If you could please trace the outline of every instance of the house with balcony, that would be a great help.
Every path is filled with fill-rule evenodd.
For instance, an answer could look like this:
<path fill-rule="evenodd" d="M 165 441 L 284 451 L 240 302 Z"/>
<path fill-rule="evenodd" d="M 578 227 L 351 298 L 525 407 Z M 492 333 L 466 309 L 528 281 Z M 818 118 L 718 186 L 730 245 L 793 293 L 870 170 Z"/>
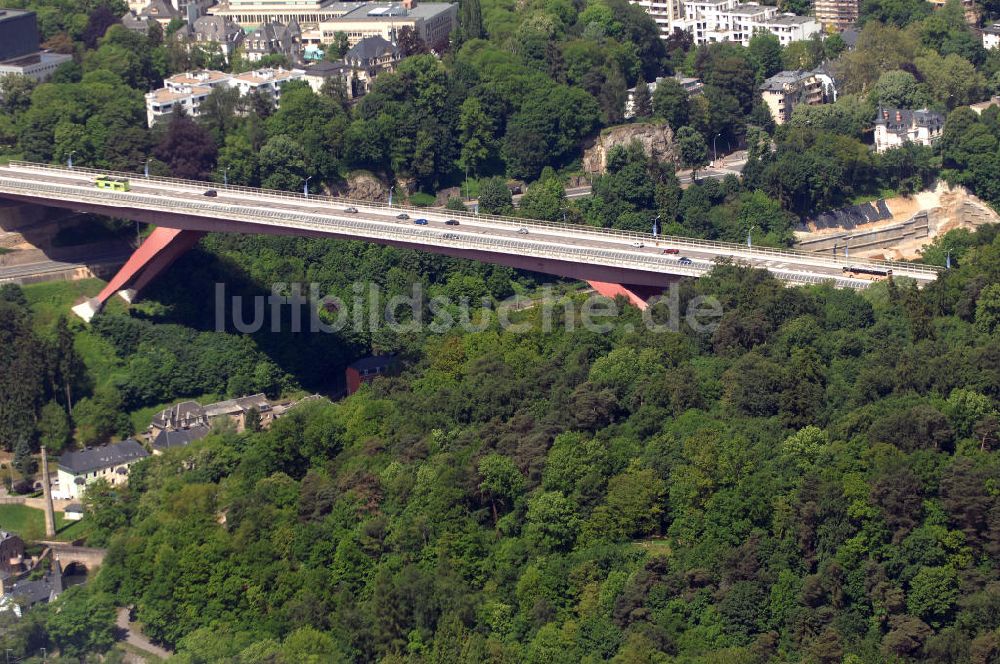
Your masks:
<path fill-rule="evenodd" d="M 791 119 L 794 108 L 800 104 L 815 105 L 824 103 L 825 99 L 823 81 L 812 71 L 783 71 L 765 80 L 761 87 L 762 98 L 769 110 L 772 117 L 776 124 L 784 124 Z"/>

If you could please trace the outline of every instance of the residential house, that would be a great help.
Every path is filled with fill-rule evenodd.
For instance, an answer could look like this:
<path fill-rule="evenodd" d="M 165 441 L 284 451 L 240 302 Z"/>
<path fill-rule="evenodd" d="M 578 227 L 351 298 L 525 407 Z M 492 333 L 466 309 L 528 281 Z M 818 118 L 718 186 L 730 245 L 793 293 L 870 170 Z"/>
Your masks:
<path fill-rule="evenodd" d="M 824 103 L 824 92 L 822 83 L 812 71 L 783 71 L 765 80 L 761 87 L 762 98 L 776 124 L 784 124 L 791 119 L 794 108 L 800 104 L 815 105 Z"/>
<path fill-rule="evenodd" d="M 401 49 L 396 44 L 381 37 L 366 37 L 349 49 L 344 58 L 344 62 L 351 67 L 354 72 L 357 90 L 353 92 L 357 97 L 371 90 L 372 81 L 382 72 L 393 71 L 396 65 L 403 57 Z"/>
<path fill-rule="evenodd" d="M 152 418 L 148 434 L 155 452 L 158 447 L 162 450 L 202 438 L 215 426 L 232 426 L 238 431 L 243 431 L 247 422 L 247 416 L 253 409 L 259 416 L 259 423 L 263 428 L 269 426 L 274 416 L 274 410 L 263 393 L 226 400 L 204 406 L 194 401 L 182 402 L 163 410 Z M 175 433 L 188 432 L 186 442 L 183 436 L 173 436 L 161 438 L 161 433 Z"/>
<path fill-rule="evenodd" d="M 154 19 L 147 17 L 141 17 L 134 11 L 131 10 L 121 17 L 121 24 L 127 29 L 142 35 L 147 35 L 151 26 L 157 23 Z"/>
<path fill-rule="evenodd" d="M 211 427 L 201 424 L 192 427 L 175 430 L 159 430 L 152 436 L 150 444 L 152 449 L 153 455 L 159 455 L 170 449 L 186 446 L 195 441 L 203 438 L 211 432 Z"/>
<path fill-rule="evenodd" d="M 0 578 L 7 578 L 11 575 L 23 570 L 24 558 L 24 542 L 22 538 L 16 534 L 5 531 L 0 531 Z"/>
<path fill-rule="evenodd" d="M 149 456 L 149 452 L 136 440 L 130 438 L 120 443 L 82 450 L 63 453 L 58 460 L 58 487 L 53 492 L 53 498 L 77 500 L 82 499 L 86 486 L 102 478 L 112 485 L 124 484 L 127 480 L 129 469 L 133 464 Z"/>
<path fill-rule="evenodd" d="M 273 417 L 272 408 L 264 394 L 257 394 L 215 403 L 205 406 L 205 415 L 211 425 L 233 425 L 238 432 L 244 431 L 248 423 L 248 418 L 253 411 L 259 417 L 257 424 L 263 428 L 269 427 Z"/>
<path fill-rule="evenodd" d="M 1000 47 L 1000 23 L 995 23 L 982 29 L 982 40 L 983 48 L 987 50 Z"/>
<path fill-rule="evenodd" d="M 968 107 L 978 115 L 981 115 L 984 111 L 992 106 L 1000 106 L 1000 96 L 994 96 L 990 99 L 985 101 L 972 104 Z"/>
<path fill-rule="evenodd" d="M 370 382 L 378 377 L 390 374 L 396 366 L 396 357 L 392 355 L 382 355 L 362 358 L 347 366 L 346 373 L 347 395 L 353 394 L 359 389 L 361 385 Z"/>
<path fill-rule="evenodd" d="M 208 47 L 218 47 L 219 51 L 228 63 L 233 53 L 244 43 L 246 32 L 237 24 L 229 19 L 221 16 L 202 16 L 175 33 L 175 39 L 187 44 L 197 44 Z"/>
<path fill-rule="evenodd" d="M 879 108 L 875 123 L 875 150 L 880 153 L 908 142 L 929 146 L 940 138 L 944 127 L 945 119 L 942 114 L 924 109 L 917 110 L 886 108 Z"/>
<path fill-rule="evenodd" d="M 19 619 L 31 607 L 40 603 L 48 603 L 53 601 L 63 592 L 62 575 L 57 563 L 53 563 L 56 569 L 46 573 L 43 577 L 35 580 L 22 579 L 9 585 L 5 584 L 1 586 L 3 593 L 0 597 L 0 611 L 12 611 Z"/>
<path fill-rule="evenodd" d="M 244 52 L 248 61 L 257 62 L 269 55 L 279 55 L 284 57 L 291 63 L 297 63 L 302 61 L 303 48 L 301 27 L 293 18 L 287 25 L 276 22 L 268 22 L 261 25 L 247 35 L 244 44 Z"/>
<path fill-rule="evenodd" d="M 208 426 L 208 421 L 204 414 L 204 408 L 196 401 L 184 401 L 161 411 L 152 418 L 150 428 L 157 431 L 186 429 L 197 426 Z"/>
<path fill-rule="evenodd" d="M 304 79 L 316 93 L 320 93 L 325 83 L 329 80 L 340 81 L 348 99 L 353 98 L 353 80 L 354 76 L 353 69 L 345 62 L 333 62 L 321 60 L 305 67 Z"/>
<path fill-rule="evenodd" d="M 79 521 L 83 519 L 84 515 L 84 509 L 81 503 L 75 502 L 68 505 L 63 509 L 64 519 L 67 521 Z"/>
<path fill-rule="evenodd" d="M 165 0 L 152 0 L 143 9 L 138 12 L 138 18 L 145 20 L 154 20 L 158 22 L 165 28 L 175 19 L 180 19 L 184 16 L 174 6 Z"/>

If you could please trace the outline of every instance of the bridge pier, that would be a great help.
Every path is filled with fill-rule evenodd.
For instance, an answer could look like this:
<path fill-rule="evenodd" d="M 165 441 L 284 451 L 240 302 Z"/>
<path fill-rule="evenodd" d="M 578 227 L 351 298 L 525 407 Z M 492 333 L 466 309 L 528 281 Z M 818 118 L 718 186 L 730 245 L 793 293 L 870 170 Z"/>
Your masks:
<path fill-rule="evenodd" d="M 619 295 L 625 297 L 629 303 L 641 310 L 648 309 L 648 301 L 653 297 L 663 292 L 663 287 L 616 283 L 612 283 L 589 280 L 587 282 L 598 294 L 612 299 Z"/>
<path fill-rule="evenodd" d="M 97 296 L 75 306 L 71 310 L 88 323 L 103 307 L 111 296 L 117 292 L 128 302 L 132 302 L 139 291 L 183 254 L 195 245 L 205 235 L 202 231 L 174 229 L 161 226 L 156 227 L 113 278 Z"/>

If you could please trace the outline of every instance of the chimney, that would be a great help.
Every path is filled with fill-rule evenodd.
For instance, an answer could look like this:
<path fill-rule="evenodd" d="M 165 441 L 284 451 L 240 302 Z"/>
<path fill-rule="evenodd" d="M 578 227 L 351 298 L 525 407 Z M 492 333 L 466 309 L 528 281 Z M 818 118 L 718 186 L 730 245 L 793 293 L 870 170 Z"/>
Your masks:
<path fill-rule="evenodd" d="M 409 11 L 413 9 L 417 4 L 417 0 L 402 0 L 402 4 L 403 8 Z"/>
<path fill-rule="evenodd" d="M 901 111 L 897 109 L 896 114 L 896 122 L 897 124 L 901 123 L 902 118 L 901 113 Z"/>
<path fill-rule="evenodd" d="M 42 473 L 43 491 L 44 497 L 45 515 L 46 537 L 51 539 L 55 537 L 56 532 L 55 527 L 54 512 L 47 458 L 47 452 L 45 446 L 41 446 Z"/>
<path fill-rule="evenodd" d="M 882 113 L 883 115 L 883 119 L 887 120 L 888 118 L 888 111 L 884 109 L 883 109 Z"/>

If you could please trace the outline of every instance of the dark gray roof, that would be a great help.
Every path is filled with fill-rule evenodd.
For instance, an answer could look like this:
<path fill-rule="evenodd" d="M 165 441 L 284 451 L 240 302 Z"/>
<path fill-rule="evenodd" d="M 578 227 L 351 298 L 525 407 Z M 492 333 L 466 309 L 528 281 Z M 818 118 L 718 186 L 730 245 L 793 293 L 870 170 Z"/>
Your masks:
<path fill-rule="evenodd" d="M 401 56 L 401 52 L 398 46 L 379 36 L 372 36 L 363 38 L 345 54 L 345 58 L 348 62 L 355 61 L 367 62 L 378 58 L 386 53 L 390 53 L 394 56 Z"/>
<path fill-rule="evenodd" d="M 849 50 L 854 48 L 858 40 L 859 32 L 853 29 L 845 29 L 839 34 Z"/>
<path fill-rule="evenodd" d="M 71 503 L 64 508 L 64 512 L 77 513 L 83 513 L 85 508 L 79 503 Z"/>
<path fill-rule="evenodd" d="M 198 423 L 204 416 L 204 409 L 198 402 L 192 401 L 184 401 L 162 411 L 154 416 L 151 422 L 152 426 L 159 428 L 188 426 Z"/>
<path fill-rule="evenodd" d="M 386 368 L 394 364 L 396 360 L 395 356 L 391 355 L 382 355 L 380 356 L 369 356 L 358 360 L 352 363 L 348 366 L 359 371 L 369 370 L 381 368 Z"/>
<path fill-rule="evenodd" d="M 939 129 L 943 127 L 946 118 L 941 114 L 927 109 L 913 110 L 907 109 L 885 108 L 880 107 L 877 112 L 875 125 L 885 125 L 888 131 L 893 132 L 905 131 L 913 126 L 927 127 L 933 129 Z"/>
<path fill-rule="evenodd" d="M 140 443 L 133 439 L 129 439 L 120 443 L 94 448 L 64 453 L 59 459 L 58 467 L 74 474 L 78 474 L 106 468 L 148 457 L 149 453 Z"/>
<path fill-rule="evenodd" d="M 193 34 L 201 41 L 213 41 L 223 44 L 239 43 L 245 35 L 244 31 L 233 21 L 227 17 L 209 15 L 198 18 L 193 24 Z"/>
<path fill-rule="evenodd" d="M 50 573 L 41 579 L 31 581 L 25 580 L 14 583 L 4 595 L 15 600 L 21 599 L 28 607 L 41 602 L 48 602 L 62 592 L 62 581 L 60 573 Z"/>
<path fill-rule="evenodd" d="M 185 446 L 208 435 L 210 428 L 203 425 L 199 425 L 190 428 L 173 431 L 160 431 L 153 440 L 152 445 L 154 449 L 163 451 L 168 449 Z"/>
<path fill-rule="evenodd" d="M 809 78 L 813 75 L 812 72 L 797 70 L 793 71 L 789 70 L 784 70 L 766 79 L 761 86 L 761 90 L 776 91 L 784 91 L 787 86 L 792 86 L 796 85 L 800 82 Z"/>
<path fill-rule="evenodd" d="M 180 12 L 175 9 L 170 3 L 163 0 L 150 0 L 150 2 L 139 14 L 140 18 L 145 17 L 163 20 L 180 18 Z"/>
<path fill-rule="evenodd" d="M 332 62 L 321 60 L 304 68 L 307 75 L 325 77 L 337 75 L 351 68 L 347 64 L 341 61 Z"/>

